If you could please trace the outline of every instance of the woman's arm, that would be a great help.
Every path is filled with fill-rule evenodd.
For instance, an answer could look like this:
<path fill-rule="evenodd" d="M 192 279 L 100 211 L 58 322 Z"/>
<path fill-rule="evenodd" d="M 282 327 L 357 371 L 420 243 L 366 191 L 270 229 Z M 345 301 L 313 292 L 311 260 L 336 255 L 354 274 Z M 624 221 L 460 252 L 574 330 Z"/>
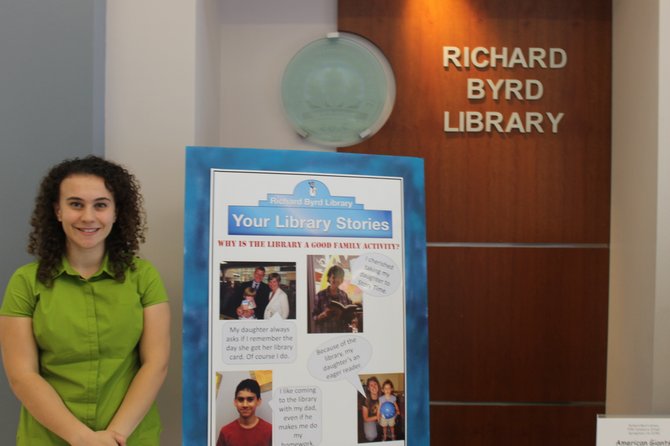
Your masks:
<path fill-rule="evenodd" d="M 126 438 L 132 433 L 151 407 L 166 376 L 167 372 L 170 350 L 170 312 L 168 302 L 157 304 L 144 308 L 144 327 L 140 342 L 139 349 L 141 365 L 128 390 L 122 403 L 108 427 L 110 431 L 118 432 Z"/>
<path fill-rule="evenodd" d="M 365 422 L 377 421 L 377 416 L 369 416 L 369 411 L 367 406 L 366 405 L 362 405 L 362 417 Z"/>
<path fill-rule="evenodd" d="M 280 309 L 279 312 L 282 319 L 286 319 L 288 317 L 289 313 L 289 306 L 288 297 L 286 293 L 282 291 L 277 297 L 279 298 Z"/>
<path fill-rule="evenodd" d="M 312 310 L 312 317 L 314 320 L 318 320 L 318 317 L 321 313 L 323 311 L 321 305 L 321 298 L 320 293 L 317 293 L 315 300 L 314 306 Z"/>
<path fill-rule="evenodd" d="M 69 411 L 56 391 L 39 373 L 37 346 L 32 332 L 32 319 L 28 317 L 20 317 L 0 316 L 0 344 L 4 366 L 11 389 L 31 415 L 45 427 L 72 445 L 103 445 L 116 446 L 125 442 L 122 437 L 111 431 L 94 432 L 79 420 Z"/>

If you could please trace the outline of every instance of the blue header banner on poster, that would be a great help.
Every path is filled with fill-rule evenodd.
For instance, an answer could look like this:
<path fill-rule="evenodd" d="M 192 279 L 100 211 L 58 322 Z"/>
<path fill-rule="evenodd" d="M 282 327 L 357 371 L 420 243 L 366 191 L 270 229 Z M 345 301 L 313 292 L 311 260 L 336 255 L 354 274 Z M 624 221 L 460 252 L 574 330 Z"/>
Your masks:
<path fill-rule="evenodd" d="M 250 235 L 343 237 L 391 238 L 392 234 L 391 211 L 348 211 L 329 209 L 280 208 L 238 206 L 229 206 L 228 234 L 232 235 Z"/>
<path fill-rule="evenodd" d="M 395 410 L 384 409 L 395 420 L 395 444 L 429 446 L 428 320 L 426 288 L 411 285 L 426 282 L 424 164 L 419 158 L 278 150 L 190 147 L 186 149 L 186 177 L 183 315 L 183 446 L 215 445 L 225 428 L 239 417 L 233 404 L 236 384 L 249 377 L 259 383 L 263 403 L 255 413 L 272 427 L 272 444 L 304 444 L 334 446 L 382 441 L 377 421 L 362 426 L 361 407 L 381 398 L 381 382 L 392 381 L 396 398 Z M 262 301 L 263 287 L 246 295 L 260 265 L 265 267 L 261 285 L 277 287 L 286 304 L 283 310 L 272 300 Z"/>
<path fill-rule="evenodd" d="M 333 196 L 326 185 L 320 181 L 311 179 L 299 182 L 292 194 L 268 194 L 267 200 L 261 200 L 257 206 L 240 206 L 230 205 L 228 209 L 228 233 L 232 235 L 248 235 L 338 237 L 390 238 L 393 234 L 392 223 L 392 212 L 388 210 L 366 210 L 362 204 L 357 204 L 354 196 Z"/>

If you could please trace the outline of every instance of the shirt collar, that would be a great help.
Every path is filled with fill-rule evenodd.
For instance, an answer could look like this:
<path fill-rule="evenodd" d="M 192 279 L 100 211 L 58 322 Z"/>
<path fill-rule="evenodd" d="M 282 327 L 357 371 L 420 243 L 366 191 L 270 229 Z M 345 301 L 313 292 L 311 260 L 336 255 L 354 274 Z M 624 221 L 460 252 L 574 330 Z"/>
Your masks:
<path fill-rule="evenodd" d="M 79 277 L 80 275 L 71 265 L 65 256 L 63 256 L 61 264 L 58 268 L 54 277 L 55 278 L 62 274 L 66 274 L 72 276 Z M 92 276 L 88 279 L 94 279 L 99 276 L 106 275 L 110 277 L 115 277 L 110 267 L 107 254 L 105 254 L 102 264 L 99 270 Z"/>

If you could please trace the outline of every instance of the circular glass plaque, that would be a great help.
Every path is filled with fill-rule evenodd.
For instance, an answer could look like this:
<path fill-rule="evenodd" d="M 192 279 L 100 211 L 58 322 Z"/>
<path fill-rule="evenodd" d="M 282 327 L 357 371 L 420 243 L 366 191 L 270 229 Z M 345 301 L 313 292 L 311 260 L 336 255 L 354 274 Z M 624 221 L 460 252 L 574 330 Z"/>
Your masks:
<path fill-rule="evenodd" d="M 383 125 L 390 115 L 395 98 L 395 80 L 390 65 L 379 49 L 370 42 L 358 36 L 347 33 L 330 33 L 327 37 L 313 41 L 301 49 L 289 62 L 282 79 L 282 103 L 288 119 L 301 136 L 315 143 L 328 146 L 343 147 L 358 143 L 375 134 Z"/>

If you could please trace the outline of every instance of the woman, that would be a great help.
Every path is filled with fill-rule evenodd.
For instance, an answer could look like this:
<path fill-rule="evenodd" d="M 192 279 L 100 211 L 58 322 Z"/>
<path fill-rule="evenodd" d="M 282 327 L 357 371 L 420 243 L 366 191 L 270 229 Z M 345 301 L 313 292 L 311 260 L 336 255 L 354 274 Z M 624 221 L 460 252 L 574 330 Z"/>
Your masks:
<path fill-rule="evenodd" d="M 342 267 L 335 265 L 327 271 L 327 276 L 328 286 L 317 293 L 316 300 L 312 313 L 312 317 L 315 322 L 315 328 L 317 333 L 333 333 L 357 331 L 357 319 L 354 311 L 356 308 L 352 303 L 345 291 L 339 288 L 345 278 L 345 273 Z"/>
<path fill-rule="evenodd" d="M 161 426 L 154 400 L 166 376 L 169 356 L 169 309 L 165 290 L 157 271 L 146 261 L 135 257 L 145 232 L 141 195 L 135 178 L 122 167 L 94 156 L 67 160 L 53 167 L 42 181 L 32 217 L 28 250 L 37 260 L 18 269 L 8 283 L 0 312 L 0 343 L 4 365 L 11 388 L 22 404 L 16 445 L 65 445 L 108 446 L 158 445 Z"/>
<path fill-rule="evenodd" d="M 265 310 L 264 317 L 265 321 L 269 319 L 275 314 L 279 314 L 282 319 L 286 319 L 289 314 L 289 308 L 288 295 L 280 288 L 281 276 L 277 273 L 270 273 L 268 284 L 270 288 L 269 302 Z"/>
<path fill-rule="evenodd" d="M 367 397 L 364 403 L 361 407 L 364 433 L 367 441 L 376 441 L 378 434 L 378 411 L 379 407 L 380 385 L 379 380 L 374 376 L 367 378 L 366 385 L 366 391 Z"/>

